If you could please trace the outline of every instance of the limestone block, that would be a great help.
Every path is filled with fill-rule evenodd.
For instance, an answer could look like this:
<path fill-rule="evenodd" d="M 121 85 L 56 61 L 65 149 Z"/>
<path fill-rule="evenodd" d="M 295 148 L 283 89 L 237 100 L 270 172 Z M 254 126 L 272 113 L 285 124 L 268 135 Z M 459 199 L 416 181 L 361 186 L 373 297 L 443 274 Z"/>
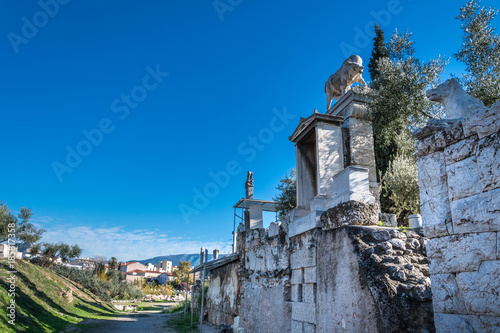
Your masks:
<path fill-rule="evenodd" d="M 431 274 L 432 295 L 433 307 L 435 313 L 444 313 L 467 314 L 468 311 L 458 287 L 455 278 L 456 274 Z"/>
<path fill-rule="evenodd" d="M 305 271 L 301 268 L 297 269 L 294 269 L 292 270 L 291 281 L 292 284 L 300 284 L 304 283 L 304 276 L 303 271 Z"/>
<path fill-rule="evenodd" d="M 315 283 L 317 282 L 316 275 L 316 267 L 310 267 L 308 268 L 304 268 L 304 283 Z"/>
<path fill-rule="evenodd" d="M 497 259 L 499 259 L 500 261 L 500 232 L 498 233 L 497 234 Z"/>
<path fill-rule="evenodd" d="M 477 272 L 468 272 L 458 273 L 456 276 L 456 284 L 469 312 L 475 314 L 500 316 L 500 261 L 496 260 L 492 261 L 486 261 L 482 263 Z"/>
<path fill-rule="evenodd" d="M 302 301 L 306 303 L 310 303 L 315 304 L 316 300 L 316 285 L 311 283 L 307 284 L 303 284 L 302 286 L 303 296 Z"/>
<path fill-rule="evenodd" d="M 281 223 L 275 222 L 271 222 L 269 226 L 269 230 L 268 233 L 269 237 L 273 237 L 278 236 L 280 231 L 280 227 Z"/>
<path fill-rule="evenodd" d="M 315 324 L 305 323 L 304 324 L 304 333 L 315 333 L 316 331 L 316 326 Z"/>
<path fill-rule="evenodd" d="M 291 332 L 294 333 L 302 333 L 304 332 L 303 327 L 303 322 L 292 320 L 291 328 Z"/>
<path fill-rule="evenodd" d="M 291 288 L 291 298 L 292 302 L 302 302 L 303 300 L 303 288 L 302 284 L 293 284 Z"/>
<path fill-rule="evenodd" d="M 488 136 L 500 130 L 500 102 L 497 102 L 488 108 L 480 111 L 467 118 L 463 120 L 463 125 L 464 133 L 466 137 L 477 134 L 480 139 L 484 137 Z"/>
<path fill-rule="evenodd" d="M 290 257 L 290 265 L 292 269 L 293 269 L 316 266 L 316 249 L 317 248 L 314 247 L 310 248 L 304 248 L 298 251 L 291 254 Z"/>
<path fill-rule="evenodd" d="M 377 225 L 379 214 L 379 206 L 375 203 L 365 203 L 357 201 L 347 201 L 329 209 L 321 215 L 322 226 L 323 230 L 333 229 L 347 225 Z"/>
<path fill-rule="evenodd" d="M 437 152 L 421 158 L 417 161 L 419 180 L 421 207 L 421 213 L 423 222 L 424 234 L 428 237 L 436 237 L 448 235 L 449 231 L 447 225 L 451 225 L 451 214 L 448 196 L 448 189 L 446 175 L 446 170 L 444 156 L 443 152 Z"/>
<path fill-rule="evenodd" d="M 486 191 L 500 187 L 500 131 L 479 141 L 478 146 L 477 161 L 479 168 L 479 175 L 483 189 L 483 191 Z"/>
<path fill-rule="evenodd" d="M 483 193 L 454 201 L 450 204 L 453 223 L 453 229 L 455 233 L 465 233 L 491 231 L 500 231 L 500 188 L 489 193 Z"/>
<path fill-rule="evenodd" d="M 417 159 L 427 155 L 442 151 L 448 146 L 453 144 L 463 139 L 464 138 L 462 124 L 461 122 L 455 122 L 455 123 L 445 127 L 441 130 L 432 135 L 416 142 L 416 153 Z"/>
<path fill-rule="evenodd" d="M 444 185 L 433 187 L 425 189 L 420 188 L 421 208 L 421 212 L 424 232 L 425 236 L 431 238 L 449 235 L 452 231 L 451 227 L 452 221 L 450 206 L 448 199 L 448 188 Z"/>
<path fill-rule="evenodd" d="M 463 333 L 498 333 L 500 330 L 500 318 L 498 317 L 468 315 L 454 314 L 434 313 L 435 321 L 436 331 L 441 333 L 454 333 L 458 332 Z"/>
<path fill-rule="evenodd" d="M 312 229 L 316 228 L 321 227 L 321 222 L 320 217 L 322 213 L 321 211 L 313 211 L 308 214 L 297 218 L 292 221 L 289 226 L 289 231 L 288 236 L 291 237 L 298 235 Z"/>
<path fill-rule="evenodd" d="M 331 181 L 332 177 L 343 169 L 342 132 L 341 127 L 330 124 L 319 124 L 317 128 L 317 155 L 318 177 L 317 181 L 318 191 L 318 195 L 324 195 L 329 196 L 332 192 L 332 183 Z"/>
<path fill-rule="evenodd" d="M 437 152 L 430 155 L 420 158 L 417 162 L 419 181 L 419 185 L 421 189 L 425 189 L 442 185 L 446 183 L 446 168 L 444 156 L 444 153 L 440 152 Z"/>
<path fill-rule="evenodd" d="M 479 179 L 478 169 L 476 161 L 476 157 L 470 157 L 466 159 L 450 165 L 446 168 L 447 174 L 449 193 L 449 197 L 450 201 L 474 195 L 482 192 L 482 191 Z"/>
<path fill-rule="evenodd" d="M 427 254 L 430 258 L 431 262 L 429 270 L 431 274 L 452 273 L 460 272 L 477 271 L 482 261 L 490 260 L 494 260 L 496 256 L 496 233 L 492 232 L 480 233 L 460 235 L 455 235 L 431 239 L 427 242 L 426 246 Z"/>
<path fill-rule="evenodd" d="M 446 147 L 444 151 L 446 164 L 449 165 L 465 159 L 471 156 L 475 155 L 475 151 L 477 144 L 478 139 L 476 135 L 474 135 L 447 147 Z"/>
<path fill-rule="evenodd" d="M 309 303 L 292 302 L 292 320 L 300 321 L 315 324 L 316 322 L 316 307 Z"/>
<path fill-rule="evenodd" d="M 383 226 L 388 227 L 397 227 L 397 221 L 396 216 L 395 214 L 385 213 L 381 213 L 379 217 L 380 221 L 381 221 Z"/>

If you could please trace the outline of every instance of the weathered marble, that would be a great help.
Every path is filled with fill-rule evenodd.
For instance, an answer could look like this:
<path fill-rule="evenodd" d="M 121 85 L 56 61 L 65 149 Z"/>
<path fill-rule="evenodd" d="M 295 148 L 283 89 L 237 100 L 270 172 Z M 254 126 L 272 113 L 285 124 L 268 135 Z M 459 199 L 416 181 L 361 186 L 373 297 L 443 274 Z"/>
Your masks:
<path fill-rule="evenodd" d="M 477 160 L 479 167 L 479 175 L 483 191 L 491 190 L 500 187 L 500 131 L 490 136 L 481 139 L 478 144 Z"/>
<path fill-rule="evenodd" d="M 488 108 L 480 112 L 477 112 L 468 118 L 463 120 L 463 128 L 465 136 L 468 137 L 477 134 L 480 140 L 481 139 L 499 131 L 500 129 L 500 102 L 497 102 Z"/>
<path fill-rule="evenodd" d="M 330 108 L 331 103 L 334 97 L 336 101 L 349 90 L 353 83 L 359 83 L 366 87 L 366 83 L 362 77 L 363 69 L 361 56 L 356 55 L 352 55 L 344 61 L 339 70 L 330 76 L 325 85 L 325 92 L 327 96 L 327 112 Z"/>
<path fill-rule="evenodd" d="M 488 260 L 494 260 L 496 256 L 496 232 L 490 232 L 488 233 L 480 233 L 456 235 L 430 239 L 427 244 L 427 253 L 431 259 L 430 270 L 431 274 L 451 273 L 477 271 L 482 262 Z"/>
<path fill-rule="evenodd" d="M 482 101 L 467 94 L 456 79 L 449 79 L 434 89 L 430 89 L 425 93 L 430 100 L 442 103 L 445 109 L 447 119 L 451 119 L 464 118 L 469 116 L 480 109 L 484 109 L 484 105 Z"/>
<path fill-rule="evenodd" d="M 446 170 L 447 172 L 447 178 L 449 193 L 449 200 L 451 201 L 475 195 L 482 192 L 482 189 L 480 183 L 478 166 L 476 162 L 476 157 L 474 156 L 447 166 Z"/>

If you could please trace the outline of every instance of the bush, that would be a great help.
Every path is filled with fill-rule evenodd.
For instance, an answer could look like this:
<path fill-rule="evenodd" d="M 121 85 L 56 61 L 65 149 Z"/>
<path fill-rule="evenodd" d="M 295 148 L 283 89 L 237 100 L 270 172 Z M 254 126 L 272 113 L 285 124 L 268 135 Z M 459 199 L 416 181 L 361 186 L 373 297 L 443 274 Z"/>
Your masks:
<path fill-rule="evenodd" d="M 106 277 L 104 280 L 99 278 L 99 274 L 97 272 L 81 270 L 60 265 L 56 265 L 51 269 L 56 273 L 61 275 L 71 280 L 80 284 L 102 300 L 108 303 L 112 298 L 131 299 L 135 299 L 143 297 L 142 291 L 135 286 L 126 282 L 121 272 L 116 270 L 111 270 L 106 273 Z"/>
<path fill-rule="evenodd" d="M 382 185 L 386 193 L 389 193 L 389 198 L 393 203 L 391 208 L 392 213 L 396 214 L 400 225 L 407 225 L 407 219 L 410 214 L 416 214 L 420 213 L 419 187 L 418 182 L 418 174 L 416 162 L 413 157 L 406 157 L 398 155 L 390 164 L 382 182 Z"/>

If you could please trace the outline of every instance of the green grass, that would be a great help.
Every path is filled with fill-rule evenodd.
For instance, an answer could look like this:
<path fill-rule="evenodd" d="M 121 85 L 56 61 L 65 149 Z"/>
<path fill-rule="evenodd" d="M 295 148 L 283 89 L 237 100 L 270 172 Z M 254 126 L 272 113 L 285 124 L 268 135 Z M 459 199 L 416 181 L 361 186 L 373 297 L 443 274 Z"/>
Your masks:
<path fill-rule="evenodd" d="M 163 312 L 167 313 L 171 313 L 180 312 L 184 310 L 185 306 L 185 302 L 183 301 L 184 302 L 180 302 L 169 308 L 164 310 Z M 188 299 L 188 302 L 190 302 L 190 299 Z"/>
<path fill-rule="evenodd" d="M 41 332 L 58 332 L 63 330 L 70 324 L 75 324 L 89 318 L 104 319 L 115 316 L 119 314 L 110 305 L 103 303 L 87 290 L 67 279 L 56 274 L 48 269 L 37 266 L 21 260 L 16 260 L 15 266 L 17 273 L 13 274 L 16 278 L 16 294 L 15 298 L 16 310 L 15 327 L 8 323 L 9 319 L 5 310 L 0 310 L 0 331 L 5 333 L 24 332 L 36 333 Z M 10 276 L 6 259 L 0 259 L 0 304 L 6 304 L 12 299 L 8 294 L 9 286 L 6 279 Z M 61 289 L 68 290 L 73 290 L 73 301 L 69 302 L 61 296 Z"/>
<path fill-rule="evenodd" d="M 199 332 L 198 326 L 199 320 L 198 316 L 194 315 L 193 322 L 193 327 L 191 327 L 191 314 L 187 313 L 185 317 L 183 313 L 176 313 L 171 315 L 167 321 L 168 327 L 180 333 L 184 333 Z"/>

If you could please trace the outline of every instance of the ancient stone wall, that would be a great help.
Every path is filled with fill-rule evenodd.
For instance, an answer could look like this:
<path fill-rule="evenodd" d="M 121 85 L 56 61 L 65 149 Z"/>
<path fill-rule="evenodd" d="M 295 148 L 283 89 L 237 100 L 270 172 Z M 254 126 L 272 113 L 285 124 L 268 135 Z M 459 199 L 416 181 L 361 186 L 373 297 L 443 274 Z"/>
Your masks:
<path fill-rule="evenodd" d="M 231 263 L 211 271 L 210 280 L 210 286 L 207 292 L 206 301 L 207 299 L 208 321 L 217 324 L 225 323 L 229 325 L 233 325 L 233 320 L 237 313 L 237 305 L 239 290 L 238 274 L 239 266 L 239 262 L 233 262 Z"/>
<path fill-rule="evenodd" d="M 236 297 L 237 309 L 230 308 L 234 316 L 239 316 L 239 326 L 250 332 L 421 332 L 434 331 L 428 263 L 424 253 L 426 239 L 412 230 L 403 232 L 396 228 L 384 228 L 375 226 L 372 216 L 377 214 L 372 205 L 349 201 L 322 214 L 322 228 L 316 228 L 288 238 L 286 225 L 272 223 L 269 229 L 239 230 L 239 255 L 238 288 L 226 288 L 224 292 L 221 283 L 225 280 L 234 286 L 234 274 L 236 265 L 212 271 L 208 298 L 217 297 L 216 301 L 208 300 L 209 321 L 217 325 L 233 323 L 226 309 L 221 308 L 222 295 L 238 290 Z M 217 310 L 210 310 L 211 305 Z"/>
<path fill-rule="evenodd" d="M 280 224 L 272 223 L 269 229 L 251 229 L 246 231 L 238 230 L 239 244 L 239 256 L 241 268 L 239 272 L 240 291 L 238 312 L 240 317 L 239 326 L 244 328 L 246 332 L 290 332 L 291 308 L 289 303 L 290 293 L 289 246 L 285 231 Z"/>
<path fill-rule="evenodd" d="M 437 130 L 423 129 L 416 146 L 417 150 L 422 217 L 425 235 L 430 238 L 426 249 L 431 262 L 430 268 L 436 328 L 438 332 L 491 332 L 500 330 L 500 157 L 500 102 L 491 107 L 477 112 L 468 118 Z"/>

